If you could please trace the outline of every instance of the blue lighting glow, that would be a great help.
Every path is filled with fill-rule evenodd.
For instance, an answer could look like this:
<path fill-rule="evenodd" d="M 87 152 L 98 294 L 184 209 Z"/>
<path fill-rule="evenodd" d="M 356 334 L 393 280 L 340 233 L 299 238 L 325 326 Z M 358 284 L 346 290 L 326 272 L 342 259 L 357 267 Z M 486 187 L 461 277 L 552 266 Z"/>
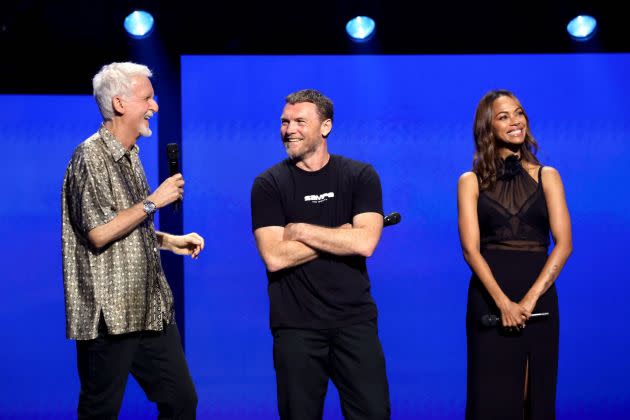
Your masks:
<path fill-rule="evenodd" d="M 364 42 L 370 39 L 374 33 L 375 29 L 375 22 L 372 18 L 365 16 L 357 16 L 349 21 L 346 25 L 346 31 L 352 40 L 358 42 Z"/>
<path fill-rule="evenodd" d="M 571 20 L 567 26 L 567 30 L 571 37 L 576 40 L 581 41 L 585 41 L 591 38 L 594 33 L 597 26 L 597 22 L 595 18 L 591 16 L 587 15 L 579 15 Z"/>
<path fill-rule="evenodd" d="M 124 26 L 129 35 L 136 39 L 140 39 L 145 38 L 149 36 L 154 26 L 154 20 L 153 16 L 149 13 L 144 11 L 136 10 L 130 14 L 126 17 L 124 22 Z"/>

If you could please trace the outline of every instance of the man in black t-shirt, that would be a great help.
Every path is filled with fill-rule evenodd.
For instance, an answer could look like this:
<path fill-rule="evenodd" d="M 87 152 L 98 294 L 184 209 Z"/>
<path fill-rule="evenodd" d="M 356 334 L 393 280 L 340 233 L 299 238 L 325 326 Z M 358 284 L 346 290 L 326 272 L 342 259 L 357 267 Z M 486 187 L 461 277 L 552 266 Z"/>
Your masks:
<path fill-rule="evenodd" d="M 329 379 L 333 381 L 339 392 L 345 419 L 390 419 L 390 404 L 384 357 L 377 331 L 377 309 L 370 293 L 370 285 L 365 258 L 372 255 L 379 241 L 383 226 L 382 194 L 379 177 L 371 165 L 327 153 L 327 138 L 332 129 L 333 105 L 329 99 L 316 90 L 303 90 L 287 96 L 281 119 L 281 137 L 289 158 L 272 167 L 255 179 L 251 195 L 253 229 L 258 249 L 266 266 L 270 301 L 270 322 L 274 340 L 274 366 L 276 371 L 278 404 L 281 419 L 308 420 L 322 418 L 324 401 Z"/>

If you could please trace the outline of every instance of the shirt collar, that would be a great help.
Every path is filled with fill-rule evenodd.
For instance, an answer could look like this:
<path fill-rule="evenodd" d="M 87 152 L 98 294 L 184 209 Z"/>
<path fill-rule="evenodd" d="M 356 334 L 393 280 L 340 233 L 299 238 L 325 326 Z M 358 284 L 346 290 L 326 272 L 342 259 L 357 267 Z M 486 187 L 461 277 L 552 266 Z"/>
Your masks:
<path fill-rule="evenodd" d="M 111 132 L 110 132 L 103 123 L 99 129 L 99 135 L 100 135 L 115 161 L 119 161 L 127 152 L 127 151 Z M 129 152 L 136 155 L 139 153 L 139 148 L 135 143 Z"/>

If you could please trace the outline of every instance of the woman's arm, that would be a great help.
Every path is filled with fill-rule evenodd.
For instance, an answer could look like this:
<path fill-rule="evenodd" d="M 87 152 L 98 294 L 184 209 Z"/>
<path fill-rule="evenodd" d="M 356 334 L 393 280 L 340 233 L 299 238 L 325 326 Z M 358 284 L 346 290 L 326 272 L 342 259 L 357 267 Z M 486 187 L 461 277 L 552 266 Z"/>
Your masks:
<path fill-rule="evenodd" d="M 564 266 L 572 251 L 572 239 L 571 224 L 562 181 L 558 171 L 550 167 L 544 167 L 541 172 L 541 180 L 548 210 L 551 231 L 554 242 L 554 247 L 537 279 L 520 303 L 531 312 L 535 307 L 538 300 L 554 283 Z"/>
<path fill-rule="evenodd" d="M 480 252 L 480 233 L 477 210 L 477 204 L 479 196 L 478 180 L 473 172 L 467 172 L 460 177 L 458 184 L 458 224 L 461 244 L 464 258 L 472 270 L 480 280 L 494 301 L 501 313 L 501 319 L 503 327 L 516 327 L 524 324 L 531 314 L 523 305 L 511 301 L 500 288 L 493 275 L 490 268 Z"/>

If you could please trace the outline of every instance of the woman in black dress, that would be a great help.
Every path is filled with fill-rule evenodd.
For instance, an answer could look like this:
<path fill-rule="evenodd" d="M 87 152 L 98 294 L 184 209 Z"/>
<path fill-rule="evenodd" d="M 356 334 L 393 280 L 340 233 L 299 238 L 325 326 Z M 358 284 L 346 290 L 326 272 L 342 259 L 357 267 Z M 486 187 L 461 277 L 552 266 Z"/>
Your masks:
<path fill-rule="evenodd" d="M 510 91 L 498 90 L 487 93 L 478 104 L 473 129 L 476 149 L 472 172 L 463 173 L 458 182 L 458 223 L 463 254 L 473 273 L 468 290 L 467 325 L 468 365 L 466 418 L 485 420 L 529 419 L 553 420 L 555 416 L 559 325 L 558 302 L 554 283 L 572 251 L 571 226 L 561 178 L 555 169 L 541 165 L 535 156 L 537 144 L 531 133 L 528 119 L 518 99 Z M 498 326 L 486 326 L 489 314 L 500 317 Z M 548 255 L 549 231 L 554 241 L 553 251 Z M 548 316 L 530 318 L 532 314 L 548 312 Z"/>

